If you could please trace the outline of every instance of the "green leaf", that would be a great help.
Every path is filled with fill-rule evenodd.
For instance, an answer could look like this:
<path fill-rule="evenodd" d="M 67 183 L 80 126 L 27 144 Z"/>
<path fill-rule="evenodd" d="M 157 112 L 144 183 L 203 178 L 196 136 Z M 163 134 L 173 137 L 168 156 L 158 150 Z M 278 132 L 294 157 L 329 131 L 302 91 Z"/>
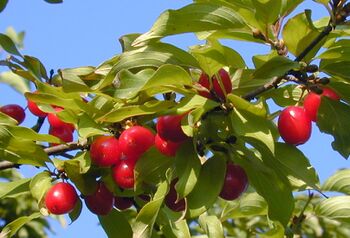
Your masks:
<path fill-rule="evenodd" d="M 254 104 L 245 100 L 242 98 L 233 94 L 229 94 L 228 96 L 227 94 L 227 98 L 234 106 L 236 108 L 239 110 L 243 110 L 251 113 L 257 116 L 264 117 L 268 116 L 267 115 L 267 111 L 264 104 L 263 103 L 255 104 L 257 103 Z"/>
<path fill-rule="evenodd" d="M 277 238 L 284 237 L 285 235 L 285 228 L 278 222 L 274 222 L 273 225 L 272 229 L 271 229 L 266 232 L 261 234 L 259 232 L 259 237 L 264 238 Z M 271 228 L 271 225 L 270 226 Z"/>
<path fill-rule="evenodd" d="M 163 65 L 155 72 L 149 69 L 141 71 L 137 74 L 133 74 L 128 71 L 121 71 L 119 74 L 120 85 L 118 87 L 115 91 L 114 96 L 116 97 L 125 99 L 135 97 L 140 91 L 148 91 L 148 95 L 152 96 L 152 95 L 161 93 L 162 88 L 167 89 L 164 91 L 177 91 L 178 87 L 188 86 L 192 86 L 192 80 L 189 74 L 182 68 L 178 66 L 172 65 Z"/>
<path fill-rule="evenodd" d="M 263 143 L 270 151 L 270 152 L 274 153 L 275 149 L 274 136 L 273 138 L 274 133 L 273 132 L 276 128 L 272 121 L 266 118 L 261 117 L 253 114 L 247 111 L 239 110 L 235 108 L 235 109 L 231 111 L 230 116 L 231 120 L 231 124 L 236 137 L 241 137 L 243 140 L 248 141 L 252 139 L 257 140 Z"/>
<path fill-rule="evenodd" d="M 319 216 L 334 220 L 335 220 L 349 224 L 350 222 L 350 215 L 349 217 L 350 209 L 350 196 L 335 196 L 337 197 L 332 197 L 324 200 L 319 203 L 316 207 L 315 209 L 315 213 Z"/>
<path fill-rule="evenodd" d="M 64 170 L 67 174 L 67 175 L 75 185 L 82 194 L 87 195 L 93 194 L 96 190 L 97 188 L 97 184 L 94 177 L 90 176 L 92 175 L 85 174 L 89 168 L 91 162 L 89 158 L 89 153 L 85 152 L 78 157 L 74 159 L 66 161 L 64 164 Z"/>
<path fill-rule="evenodd" d="M 159 185 L 157 191 L 154 196 L 153 200 L 147 203 L 139 212 L 133 225 L 133 237 L 142 238 L 150 238 L 153 230 L 153 227 L 164 199 L 169 187 L 168 183 L 165 181 L 160 184 Z"/>
<path fill-rule="evenodd" d="M 97 84 L 92 87 L 94 90 L 101 89 L 112 84 L 116 79 L 118 72 L 124 69 L 132 69 L 153 68 L 157 68 L 165 64 L 171 64 L 188 68 L 188 67 L 199 68 L 198 64 L 196 60 L 192 55 L 185 51 L 172 45 L 164 43 L 159 42 L 155 42 L 151 44 L 134 50 L 128 51 L 120 55 L 118 62 L 115 63 L 110 71 L 104 79 Z"/>
<path fill-rule="evenodd" d="M 179 179 L 175 186 L 175 188 L 179 196 L 179 199 L 186 197 L 193 189 L 197 182 L 201 167 L 201 163 L 196 152 L 193 147 L 193 141 L 189 141 L 182 144 L 180 148 L 176 153 L 175 164 L 176 173 Z"/>
<path fill-rule="evenodd" d="M 195 3 L 186 6 L 178 10 L 167 10 L 159 17 L 152 27 L 151 30 L 137 38 L 134 43 L 134 46 L 142 45 L 146 42 L 152 39 L 159 39 L 166 36 L 171 35 L 189 32 L 197 32 L 213 30 L 243 28 L 244 23 L 240 16 L 236 12 L 229 8 L 222 5 L 219 5 L 207 3 Z"/>
<path fill-rule="evenodd" d="M 350 68 L 349 70 L 350 65 L 350 61 L 345 61 L 325 60 L 321 60 L 320 65 L 320 71 L 332 76 L 337 76 L 342 78 L 349 82 L 350 80 Z"/>
<path fill-rule="evenodd" d="M 183 219 L 175 222 L 172 222 L 169 218 L 168 221 L 169 225 L 168 223 L 167 225 L 162 227 L 162 231 L 167 238 L 180 238 L 178 237 L 185 238 L 191 238 L 191 237 L 188 225 L 187 226 L 187 221 Z"/>
<path fill-rule="evenodd" d="M 217 216 L 213 215 L 209 215 L 205 213 L 201 215 L 200 215 L 198 219 L 200 225 L 205 232 L 208 236 L 208 238 L 217 238 L 224 237 L 224 233 L 222 225 L 220 221 Z"/>
<path fill-rule="evenodd" d="M 275 157 L 278 162 L 278 168 L 281 172 L 287 176 L 293 186 L 300 189 L 306 189 L 308 186 L 314 189 L 319 190 L 319 179 L 315 169 L 311 165 L 309 161 L 301 151 L 294 146 L 283 143 L 275 143 Z"/>
<path fill-rule="evenodd" d="M 130 34 L 124 35 L 119 38 L 119 42 L 120 42 L 122 48 L 122 52 L 130 51 L 131 50 L 135 49 L 135 47 L 132 47 L 132 44 L 135 39 L 141 35 L 137 33 L 133 33 L 135 34 Z"/>
<path fill-rule="evenodd" d="M 59 73 L 62 79 L 62 84 L 64 92 L 90 92 L 92 91 L 82 79 L 77 75 L 71 72 L 68 72 L 64 70 L 60 70 Z"/>
<path fill-rule="evenodd" d="M 15 44 L 12 40 L 11 38 L 4 34 L 0 33 L 0 46 L 6 51 L 11 54 L 18 56 L 23 57 L 19 51 L 18 50 Z"/>
<path fill-rule="evenodd" d="M 222 212 L 221 218 L 219 219 L 223 220 L 226 220 L 231 218 L 250 217 L 252 216 L 267 215 L 267 204 L 263 197 L 258 194 L 254 192 L 255 193 L 244 193 L 239 199 L 232 201 L 230 201 L 226 202 Z"/>
<path fill-rule="evenodd" d="M 321 188 L 323 192 L 324 191 L 331 191 L 343 193 L 347 195 L 350 195 L 350 169 L 341 169 L 343 170 L 339 170 L 325 181 Z"/>
<path fill-rule="evenodd" d="M 173 162 L 173 158 L 168 157 L 162 154 L 154 147 L 145 152 L 142 156 L 137 162 L 134 172 L 135 174 L 135 184 L 136 188 L 141 187 L 144 182 L 152 184 L 158 184 L 162 180 L 163 180 L 165 175 L 165 171 L 171 166 Z"/>
<path fill-rule="evenodd" d="M 44 196 L 49 188 L 52 186 L 51 181 L 52 183 L 52 179 L 50 173 L 47 171 L 43 171 L 43 172 L 36 174 L 31 180 L 29 185 L 30 191 L 33 197 L 38 201 L 39 206 L 40 208 L 40 204 L 42 204 L 44 197 Z"/>
<path fill-rule="evenodd" d="M 118 122 L 130 117 L 145 115 L 151 115 L 156 113 L 160 111 L 164 111 L 169 109 L 176 105 L 176 103 L 171 101 L 164 101 L 152 100 L 140 105 L 124 106 L 115 110 L 114 110 L 109 113 L 98 119 L 99 121 L 110 122 Z"/>
<path fill-rule="evenodd" d="M 271 59 L 265 63 L 254 72 L 252 76 L 255 79 L 264 79 L 282 76 L 287 72 L 292 69 L 297 69 L 300 67 L 298 62 L 295 62 L 283 56 L 276 56 Z"/>
<path fill-rule="evenodd" d="M 300 55 L 311 42 L 318 37 L 319 31 L 315 27 L 312 22 L 311 17 L 311 10 L 307 10 L 303 13 L 301 13 L 288 20 L 284 28 L 282 33 L 283 35 L 283 39 L 289 51 L 296 56 Z M 304 61 L 309 62 L 316 54 L 323 44 L 324 40 L 318 44 L 304 57 Z"/>
<path fill-rule="evenodd" d="M 329 63 L 332 63 L 340 61 L 347 61 L 349 60 L 350 52 L 350 40 L 345 39 L 341 39 L 330 46 L 327 50 L 320 54 L 320 55 L 316 58 L 324 60 L 322 62 L 323 67 Z"/>
<path fill-rule="evenodd" d="M 132 237 L 133 235 L 131 227 L 129 223 L 124 214 L 120 212 L 115 209 L 113 209 L 108 215 L 104 216 L 98 216 L 98 218 L 104 230 L 109 238 L 123 238 Z"/>
<path fill-rule="evenodd" d="M 266 27 L 273 23 L 275 23 L 279 17 L 282 4 L 282 1 L 268 0 L 252 0 L 252 2 L 254 6 L 255 12 L 256 10 L 255 16 L 259 23 L 260 22 L 267 26 Z"/>
<path fill-rule="evenodd" d="M 31 221 L 40 217 L 41 217 L 41 215 L 38 211 L 38 213 L 35 213 L 29 216 L 24 216 L 20 217 L 8 224 L 4 227 L 0 234 L 0 237 L 4 236 L 5 237 L 13 237 L 22 226 Z"/>
<path fill-rule="evenodd" d="M 5 9 L 8 2 L 8 0 L 0 0 L 0 12 L 1 12 Z"/>
<path fill-rule="evenodd" d="M 30 179 L 21 179 L 11 182 L 0 182 L 0 199 L 2 199 L 8 197 L 14 197 L 21 194 L 29 191 L 29 187 Z"/>
<path fill-rule="evenodd" d="M 268 214 L 270 219 L 281 222 L 282 226 L 286 226 L 290 219 L 294 208 L 294 201 L 290 184 L 286 177 L 274 168 L 266 165 L 266 163 L 274 163 L 271 157 L 271 153 L 266 154 L 266 150 L 260 150 L 261 155 L 265 157 L 266 162 L 261 160 L 255 153 L 241 146 L 235 146 L 235 150 L 242 155 L 234 161 L 242 166 L 247 174 L 249 183 L 254 187 L 258 194 L 262 196 L 266 201 L 268 205 Z"/>
<path fill-rule="evenodd" d="M 81 213 L 82 209 L 82 202 L 79 198 L 78 200 L 73 210 L 73 212 L 72 210 L 69 214 L 69 216 L 71 220 L 71 224 L 78 219 Z"/>
<path fill-rule="evenodd" d="M 81 141 L 82 141 L 92 136 L 97 135 L 102 135 L 106 133 L 103 129 L 101 125 L 97 124 L 91 117 L 84 113 L 84 114 L 78 116 L 78 132 L 80 140 Z"/>
<path fill-rule="evenodd" d="M 268 99 L 272 99 L 278 106 L 282 107 L 286 107 L 291 105 L 295 105 L 299 101 L 302 96 L 303 92 L 303 89 L 298 85 L 292 84 L 288 84 L 290 85 L 285 85 L 276 89 L 270 90 L 264 93 L 263 96 Z"/>
<path fill-rule="evenodd" d="M 346 159 L 350 156 L 350 144 L 348 143 L 350 139 L 350 123 L 348 111 L 350 110 L 350 106 L 341 102 L 332 100 L 326 97 L 322 97 L 320 106 L 318 112 L 318 117 L 317 124 L 321 132 L 329 134 L 333 136 L 334 140 L 332 144 L 333 149 L 337 151 Z"/>
<path fill-rule="evenodd" d="M 0 83 L 4 83 L 7 84 L 18 92 L 22 94 L 23 94 L 26 92 L 30 91 L 30 87 L 29 86 L 28 81 L 10 71 L 6 71 L 8 72 L 4 72 L 0 73 Z"/>
<path fill-rule="evenodd" d="M 225 173 L 226 169 L 226 158 L 222 155 L 215 155 L 204 163 L 200 172 L 198 180 L 195 186 L 192 191 L 187 197 L 187 214 L 186 214 L 188 218 L 193 218 L 198 216 L 210 208 L 215 202 L 221 190 L 224 180 Z"/>
<path fill-rule="evenodd" d="M 49 162 L 48 156 L 40 145 L 38 145 L 30 139 L 24 137 L 26 136 L 21 137 L 22 134 L 15 134 L 22 127 L 8 126 L 0 126 L 0 158 L 12 162 L 16 164 L 27 164 L 37 166 L 44 166 L 45 162 Z M 29 137 L 32 135 L 28 135 Z"/>
<path fill-rule="evenodd" d="M 201 69 L 210 76 L 215 75 L 223 66 L 227 66 L 235 68 L 245 68 L 246 66 L 244 61 L 240 54 L 232 49 L 222 45 L 217 41 L 210 40 L 206 45 L 201 45 L 195 46 L 190 49 L 191 54 L 196 58 L 199 63 Z"/>

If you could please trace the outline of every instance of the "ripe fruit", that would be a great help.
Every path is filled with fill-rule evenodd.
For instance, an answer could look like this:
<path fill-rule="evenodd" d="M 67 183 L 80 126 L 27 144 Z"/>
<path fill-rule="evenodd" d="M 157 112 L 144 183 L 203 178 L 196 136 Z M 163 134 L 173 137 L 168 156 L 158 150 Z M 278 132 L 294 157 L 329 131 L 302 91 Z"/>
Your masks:
<path fill-rule="evenodd" d="M 27 104 L 28 108 L 33 115 L 40 117 L 46 117 L 47 115 L 47 113 L 42 111 L 41 108 L 40 110 L 36 103 L 28 99 L 27 102 Z M 32 93 L 37 93 L 37 91 L 36 91 Z"/>
<path fill-rule="evenodd" d="M 232 163 L 228 163 L 226 169 L 226 173 L 224 183 L 221 191 L 219 195 L 222 198 L 226 200 L 233 200 L 239 197 L 245 190 L 248 184 L 248 179 L 246 174 L 243 168 L 238 165 L 236 165 Z"/>
<path fill-rule="evenodd" d="M 216 75 L 213 75 L 211 79 L 212 79 L 212 89 L 214 90 L 211 90 L 210 85 L 209 77 L 207 74 L 203 73 L 201 75 L 198 82 L 201 85 L 211 91 L 214 91 L 217 97 L 222 100 L 225 100 L 227 94 L 232 92 L 232 85 L 231 81 L 230 76 L 226 70 L 222 69 L 220 69 L 218 73 L 221 79 L 222 84 L 225 91 L 225 93 L 221 87 Z M 213 95 L 209 92 L 204 91 L 200 91 L 199 94 L 204 97 L 211 99 L 215 99 L 214 95 Z"/>
<path fill-rule="evenodd" d="M 59 182 L 51 187 L 47 192 L 45 198 L 45 204 L 48 210 L 51 214 L 59 215 L 71 212 L 74 208 L 78 199 L 78 196 L 74 187 L 71 185 L 67 183 L 63 182 Z"/>
<path fill-rule="evenodd" d="M 322 88 L 323 91 L 321 95 L 311 92 L 305 97 L 304 102 L 304 107 L 306 112 L 309 116 L 311 120 L 315 122 L 317 121 L 317 117 L 318 111 L 321 101 L 321 96 L 325 96 L 333 100 L 340 100 L 340 97 L 336 92 L 329 88 Z"/>
<path fill-rule="evenodd" d="M 122 132 L 119 138 L 119 142 L 120 150 L 128 157 L 138 158 L 138 157 L 146 151 L 152 146 L 154 145 L 154 136 L 152 132 L 148 129 L 144 127 L 140 126 L 132 126 Z"/>
<path fill-rule="evenodd" d="M 181 144 L 182 143 L 177 143 L 169 141 L 167 141 L 163 139 L 158 135 L 160 134 L 156 134 L 155 139 L 155 146 L 158 150 L 161 153 L 167 156 L 171 157 L 175 156 L 177 151 Z"/>
<path fill-rule="evenodd" d="M 289 106 L 282 111 L 279 117 L 278 122 L 278 129 L 281 136 L 284 141 L 289 144 L 298 145 L 305 143 L 310 137 L 311 133 L 311 120 L 303 107 L 293 106 Z"/>
<path fill-rule="evenodd" d="M 52 128 L 53 127 L 67 127 L 71 129 L 73 131 L 75 129 L 73 124 L 69 123 L 67 123 L 61 120 L 57 115 L 58 114 L 53 113 L 49 113 L 48 116 L 48 121 Z M 58 112 L 62 111 L 64 109 L 60 107 L 55 107 L 55 111 Z"/>
<path fill-rule="evenodd" d="M 183 114 L 181 115 L 170 115 L 159 117 L 157 123 L 156 127 L 158 135 L 164 140 L 178 143 L 183 141 L 187 139 L 188 138 L 186 134 L 183 131 L 181 127 L 181 122 L 182 118 L 187 114 Z"/>
<path fill-rule="evenodd" d="M 167 207 L 176 212 L 184 211 L 186 206 L 184 198 L 177 201 L 178 197 L 178 195 L 175 189 L 175 184 L 177 183 L 178 179 L 175 179 L 171 182 L 169 191 L 165 198 L 165 203 Z"/>
<path fill-rule="evenodd" d="M 67 143 L 73 141 L 73 134 L 70 128 L 68 127 L 50 127 L 49 131 L 49 135 L 50 134 L 59 138 L 63 141 Z M 52 145 L 58 145 L 54 143 L 53 143 Z"/>
<path fill-rule="evenodd" d="M 129 208 L 133 205 L 134 199 L 131 197 L 123 197 L 115 196 L 115 200 L 114 205 L 117 209 L 122 210 L 128 209 Z"/>
<path fill-rule="evenodd" d="M 97 189 L 94 194 L 85 196 L 84 198 L 85 202 L 86 205 L 91 212 L 98 215 L 107 215 L 113 208 L 114 200 L 114 196 L 112 192 L 110 192 L 103 182 L 100 182 L 97 187 Z"/>
<path fill-rule="evenodd" d="M 113 165 L 119 162 L 122 155 L 119 145 L 118 139 L 117 139 L 113 136 L 99 136 L 93 141 L 90 147 L 90 156 L 93 163 L 99 166 L 106 167 L 112 166 Z"/>
<path fill-rule="evenodd" d="M 16 104 L 10 104 L 0 107 L 0 112 L 1 112 L 13 118 L 20 124 L 24 121 L 25 117 L 25 113 L 23 108 L 20 106 Z"/>
<path fill-rule="evenodd" d="M 112 175 L 115 182 L 119 187 L 126 189 L 133 188 L 134 186 L 134 170 L 136 161 L 132 159 L 131 160 L 125 159 L 126 160 L 121 160 L 116 166 L 112 168 Z"/>

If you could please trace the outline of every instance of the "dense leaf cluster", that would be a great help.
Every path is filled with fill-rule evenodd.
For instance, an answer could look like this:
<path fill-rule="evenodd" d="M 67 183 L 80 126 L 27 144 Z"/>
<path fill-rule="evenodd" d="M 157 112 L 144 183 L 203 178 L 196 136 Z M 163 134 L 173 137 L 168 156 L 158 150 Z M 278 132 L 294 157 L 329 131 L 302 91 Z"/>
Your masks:
<path fill-rule="evenodd" d="M 324 84 L 336 91 L 342 99 L 337 101 L 323 97 L 318 112 L 317 126 L 321 131 L 334 137 L 332 147 L 346 159 L 350 156 L 350 113 L 350 44 L 347 17 L 350 7 L 346 1 L 317 1 L 329 10 L 329 15 L 313 23 L 310 10 L 288 17 L 303 0 L 266 1 L 252 0 L 227 1 L 223 0 L 198 0 L 177 10 L 169 10 L 161 14 L 149 31 L 143 34 L 131 34 L 120 37 L 123 52 L 94 67 L 67 68 L 48 73 L 38 58 L 21 54 L 14 36 L 0 33 L 0 45 L 10 56 L 0 62 L 11 70 L 1 75 L 1 81 L 8 82 L 46 113 L 55 113 L 64 122 L 73 124 L 77 133 L 76 141 L 68 144 L 40 129 L 43 118 L 32 129 L 18 126 L 15 120 L 0 112 L 0 160 L 10 162 L 17 166 L 24 164 L 40 167 L 42 171 L 31 178 L 22 178 L 0 184 L 0 198 L 12 198 L 20 193 L 29 192 L 36 200 L 41 213 L 28 214 L 7 225 L 0 235 L 10 232 L 10 237 L 23 224 L 41 216 L 49 215 L 44 202 L 45 194 L 55 180 L 60 178 L 74 184 L 83 198 L 94 193 L 100 181 L 116 196 L 134 198 L 133 207 L 123 211 L 114 208 L 108 215 L 98 217 L 108 237 L 187 237 L 205 235 L 209 237 L 290 237 L 294 235 L 348 237 L 350 232 L 350 205 L 350 170 L 341 170 L 321 185 L 317 173 L 301 150 L 297 146 L 281 142 L 275 120 L 281 111 L 271 112 L 271 105 L 283 108 L 292 105 L 302 105 L 304 96 L 312 92 L 322 93 Z M 134 172 L 135 183 L 133 189 L 123 189 L 114 183 L 111 168 L 99 166 L 91 162 L 89 146 L 98 135 L 112 135 L 117 137 L 127 128 L 140 124 L 156 132 L 157 118 L 166 115 L 184 115 L 181 122 L 182 131 L 191 139 L 185 141 L 173 157 L 166 156 L 152 146 L 137 161 Z M 228 201 L 218 198 L 224 182 L 227 162 L 239 165 L 246 172 L 250 186 L 238 200 Z M 271 45 L 271 51 L 264 55 L 255 55 L 253 59 L 254 67 L 250 68 L 238 52 L 222 44 L 219 39 L 231 39 Z M 233 92 L 224 93 L 226 97 L 218 97 L 214 91 L 204 88 L 198 81 L 202 73 L 219 78 L 218 71 L 223 68 L 230 74 Z M 194 32 L 205 44 L 192 47 L 187 51 L 162 41 L 165 36 Z M 178 179 L 175 188 L 179 199 L 185 199 L 185 210 L 175 213 L 164 204 L 174 178 Z M 82 204 L 80 200 L 69 215 L 72 221 L 79 219 Z M 323 194 L 326 190 L 343 194 L 327 198 Z M 211 98 L 200 96 L 203 90 L 211 94 Z M 36 92 L 29 92 L 28 82 L 36 88 Z M 59 107 L 64 109 L 56 113 L 54 108 Z"/>

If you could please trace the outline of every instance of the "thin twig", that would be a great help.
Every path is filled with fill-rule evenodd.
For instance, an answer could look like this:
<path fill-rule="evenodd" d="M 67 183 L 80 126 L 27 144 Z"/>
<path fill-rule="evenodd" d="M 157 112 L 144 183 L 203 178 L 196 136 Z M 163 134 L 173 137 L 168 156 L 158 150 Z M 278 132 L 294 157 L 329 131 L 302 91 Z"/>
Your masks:
<path fill-rule="evenodd" d="M 244 95 L 245 96 L 241 97 L 249 101 L 253 99 L 258 95 L 273 88 L 276 88 L 280 82 L 285 76 L 286 75 L 278 77 L 275 77 L 269 82 Z M 333 28 L 331 24 L 328 24 L 320 34 L 312 41 L 308 47 L 297 56 L 294 61 L 299 62 L 304 59 L 304 58 L 319 42 L 331 32 Z"/>
<path fill-rule="evenodd" d="M 71 157 L 70 155 L 66 154 L 66 152 L 75 150 L 80 149 L 85 149 L 87 146 L 84 144 L 80 144 L 76 142 L 70 142 L 72 143 L 63 144 L 46 148 L 45 147 L 44 152 L 50 156 L 51 155 L 62 155 L 67 157 Z M 14 162 L 5 161 L 1 161 L 0 164 L 0 171 L 3 170 L 11 168 L 19 168 L 20 164 L 12 163 Z"/>
<path fill-rule="evenodd" d="M 37 122 L 31 129 L 35 131 L 35 132 L 39 132 L 44 122 L 45 118 L 46 117 L 38 117 Z"/>

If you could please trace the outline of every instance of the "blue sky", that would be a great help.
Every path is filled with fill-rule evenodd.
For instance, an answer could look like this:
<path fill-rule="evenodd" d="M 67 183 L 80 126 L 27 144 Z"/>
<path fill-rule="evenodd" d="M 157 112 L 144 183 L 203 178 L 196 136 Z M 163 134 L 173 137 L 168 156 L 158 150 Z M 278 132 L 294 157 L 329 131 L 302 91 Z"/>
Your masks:
<path fill-rule="evenodd" d="M 13 26 L 17 31 L 26 30 L 24 54 L 31 55 L 39 58 L 44 63 L 48 70 L 53 69 L 91 65 L 95 66 L 116 54 L 121 53 L 118 38 L 124 34 L 133 33 L 141 33 L 147 31 L 160 13 L 169 8 L 177 9 L 192 1 L 178 0 L 166 1 L 162 0 L 142 1 L 131 0 L 127 1 L 94 1 L 90 0 L 78 1 L 65 1 L 64 4 L 52 5 L 48 4 L 42 0 L 30 1 L 11 0 L 4 12 L 0 14 L 0 32 L 4 32 L 8 26 Z M 311 163 L 319 172 L 322 181 L 339 168 L 348 167 L 348 163 L 331 148 L 332 137 L 320 133 L 315 126 L 311 138 L 305 145 L 299 146 L 305 155 L 310 158 Z M 78 237 L 105 237 L 103 230 L 99 227 L 96 217 L 84 208 L 80 218 L 66 229 L 62 229 L 56 221 L 52 224 L 57 234 L 49 237 L 63 238 Z M 249 43 L 223 41 L 242 54 L 250 66 L 251 64 L 251 56 L 268 52 L 269 48 Z M 14 103 L 25 105 L 24 98 L 4 85 L 0 83 L 0 105 Z M 183 48 L 193 45 L 197 43 L 193 35 L 187 34 L 166 39 Z M 319 5 L 314 14 L 315 19 L 327 14 Z M 28 111 L 25 125 L 30 126 L 34 124 L 34 119 Z M 316 5 L 311 0 L 297 9 L 307 8 L 314 9 Z M 34 168 L 27 168 L 26 175 L 35 172 Z"/>

